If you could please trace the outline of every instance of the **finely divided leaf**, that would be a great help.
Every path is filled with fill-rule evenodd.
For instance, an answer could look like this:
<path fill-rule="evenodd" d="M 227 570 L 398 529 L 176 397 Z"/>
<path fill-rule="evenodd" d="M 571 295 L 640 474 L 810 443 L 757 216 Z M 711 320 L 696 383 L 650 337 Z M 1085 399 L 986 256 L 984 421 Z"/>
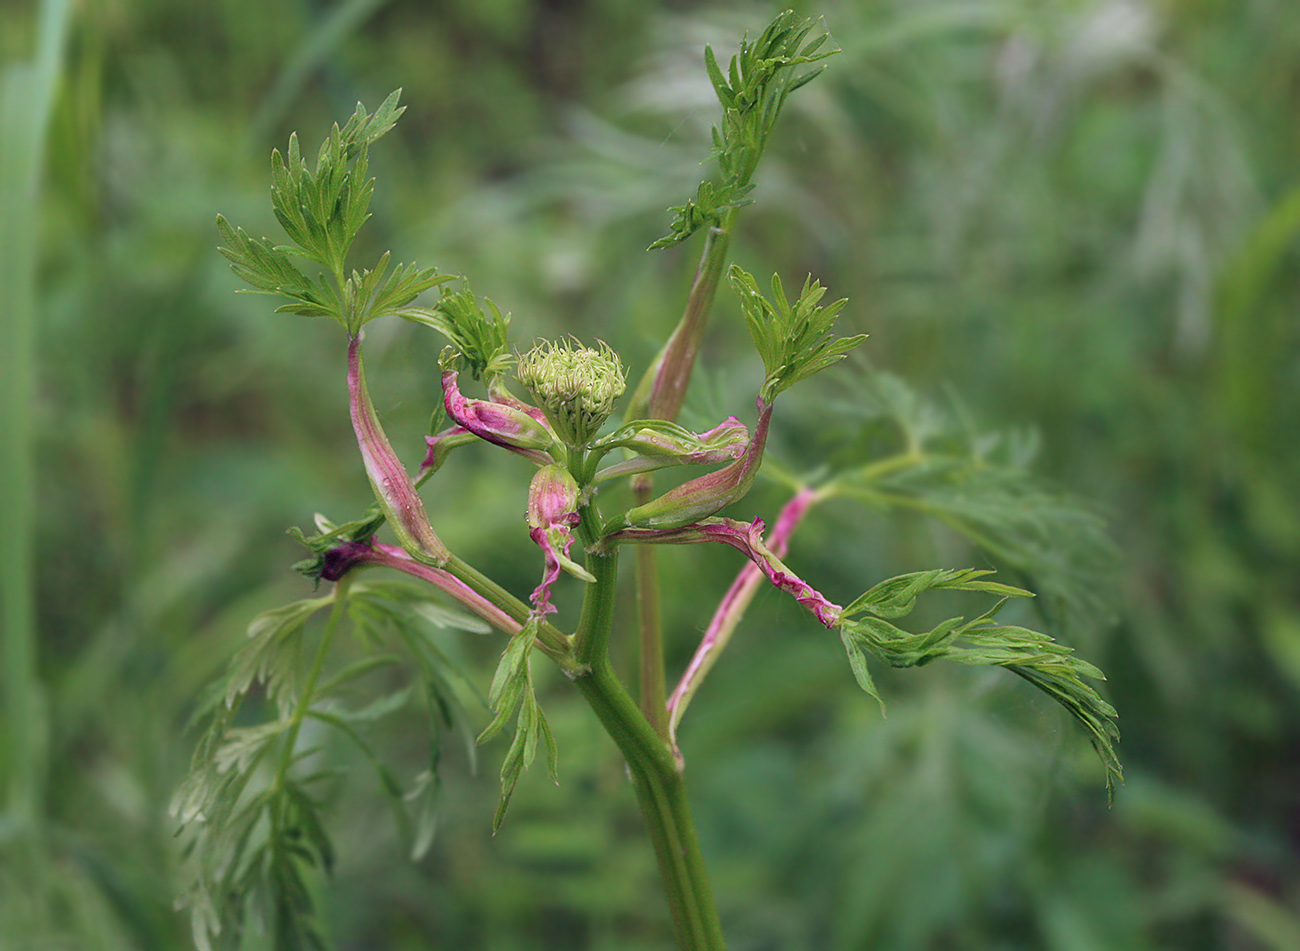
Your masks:
<path fill-rule="evenodd" d="M 1104 591 L 1112 583 L 1118 558 L 1104 521 L 1093 507 L 1036 477 L 1029 468 L 1036 445 L 1032 434 L 980 431 L 959 413 L 922 397 L 894 375 L 865 368 L 863 373 L 839 375 L 849 398 L 819 405 L 833 418 L 848 423 L 840 437 L 847 446 L 876 447 L 884 440 L 898 446 L 896 453 L 861 461 L 846 453 L 839 463 L 845 468 L 822 489 L 830 496 L 853 498 L 885 511 L 908 510 L 934 517 L 961 534 L 1002 565 L 1015 569 L 1038 593 L 1038 608 L 1054 626 L 1071 632 L 1093 628 L 1108 616 Z"/>
<path fill-rule="evenodd" d="M 994 572 L 990 569 L 936 569 L 902 575 L 880 582 L 845 608 L 842 617 L 849 618 L 866 611 L 883 618 L 893 618 L 903 616 L 911 612 L 919 595 L 928 590 L 942 589 L 985 592 L 1007 597 L 1033 597 L 1032 593 L 1023 589 L 983 579 Z"/>
<path fill-rule="evenodd" d="M 698 186 L 696 195 L 682 205 L 669 208 L 675 214 L 669 232 L 649 245 L 647 250 L 657 250 L 672 247 L 684 241 L 702 227 L 720 224 L 722 214 L 729 209 L 742 207 L 754 201 L 749 196 L 755 186 L 751 183 L 731 183 L 717 184 L 705 181 Z"/>
<path fill-rule="evenodd" d="M 478 622 L 429 599 L 427 592 L 405 583 L 357 581 L 348 586 L 347 614 L 363 628 L 363 644 L 403 649 L 414 659 L 414 676 L 394 686 L 366 676 L 379 671 L 391 676 L 406 659 L 390 650 L 353 659 L 306 691 L 300 647 L 305 622 L 338 595 L 306 600 L 260 615 L 251 625 L 249 642 L 234 661 L 223 699 L 211 705 L 211 725 L 197 747 L 190 773 L 178 791 L 171 809 L 180 823 L 190 880 L 185 895 L 198 947 L 237 946 L 247 922 L 274 931 L 277 948 L 323 948 L 312 897 L 317 889 L 312 877 L 329 869 L 335 857 L 315 790 L 320 782 L 337 782 L 345 773 L 321 762 L 323 747 L 300 743 L 297 725 L 307 718 L 329 726 L 357 748 L 371 766 L 403 836 L 417 852 L 428 848 L 437 821 L 439 747 L 445 728 L 454 725 L 467 732 L 469 721 L 449 680 L 462 676 L 429 637 L 429 625 L 474 627 Z M 398 713 L 414 703 L 424 704 L 430 717 L 430 767 L 408 789 L 367 735 L 375 722 Z M 273 720 L 235 726 L 242 699 L 260 681 L 277 703 Z M 338 527 L 319 517 L 321 535 L 307 544 L 328 544 L 342 535 L 367 537 L 378 524 L 372 517 Z"/>
<path fill-rule="evenodd" d="M 436 770 L 426 770 L 418 775 L 412 788 L 406 795 L 406 803 L 415 805 L 416 815 L 410 854 L 411 862 L 419 861 L 426 855 L 434 840 L 440 816 L 443 796 L 443 788 L 440 776 Z"/>
<path fill-rule="evenodd" d="M 831 332 L 836 318 L 847 302 L 844 298 L 826 306 L 818 306 L 826 290 L 809 276 L 806 280 L 799 298 L 792 307 L 787 299 L 779 276 L 773 274 L 770 299 L 762 295 L 753 276 L 733 264 L 729 273 L 730 285 L 739 298 L 750 334 L 764 362 L 767 376 L 759 397 L 767 403 L 794 384 L 838 362 L 865 339 L 866 335 L 836 339 Z"/>
<path fill-rule="evenodd" d="M 533 641 L 536 636 L 537 629 L 535 621 L 527 625 L 511 638 L 499 662 L 488 692 L 488 702 L 495 717 L 479 736 L 478 743 L 483 744 L 496 736 L 515 713 L 526 693 L 531 693 L 531 678 L 528 663 Z"/>
<path fill-rule="evenodd" d="M 402 91 L 399 87 L 389 95 L 373 114 L 367 115 L 363 105 L 358 102 L 356 111 L 342 131 L 342 137 L 352 148 L 360 144 L 370 145 L 393 128 L 406 107 L 398 105 Z"/>
<path fill-rule="evenodd" d="M 875 685 L 868 666 L 864 647 L 858 640 L 852 637 L 845 631 L 841 629 L 841 639 L 846 649 L 852 673 L 860 687 L 879 704 L 882 716 L 885 714 L 885 705 Z"/>
<path fill-rule="evenodd" d="M 256 681 L 263 683 L 269 696 L 275 701 L 282 715 L 297 701 L 297 669 L 300 659 L 303 628 L 310 616 L 333 602 L 333 595 L 320 598 L 303 600 L 259 614 L 249 626 L 247 643 L 234 658 L 225 693 L 225 704 L 232 709 Z"/>
<path fill-rule="evenodd" d="M 650 245 L 651 250 L 665 248 L 681 243 L 702 227 L 718 224 L 724 211 L 749 203 L 755 171 L 787 95 L 817 76 L 822 67 L 795 73 L 796 68 L 825 58 L 837 51 L 818 52 L 826 39 L 824 32 L 805 43 L 816 22 L 787 11 L 778 15 L 754 43 L 744 37 L 725 74 L 712 48 L 705 46 L 705 68 L 723 110 L 722 121 L 712 129 L 713 149 L 709 157 L 718 159 L 722 182 L 701 184 L 695 197 L 669 210 L 675 214 L 669 233 Z"/>
<path fill-rule="evenodd" d="M 218 250 L 230 261 L 232 270 L 258 293 L 278 294 L 292 301 L 277 308 L 275 312 L 292 312 L 304 316 L 337 318 L 342 309 L 336 293 L 326 282 L 309 279 L 293 264 L 286 249 L 276 245 L 267 238 L 255 239 L 246 234 L 242 228 L 233 228 L 223 216 L 217 215 L 217 226 L 224 243 Z"/>
<path fill-rule="evenodd" d="M 711 46 L 706 45 L 704 54 L 707 72 L 716 94 L 724 110 L 731 108 L 734 102 L 734 96 L 726 79 L 723 75 Z"/>
<path fill-rule="evenodd" d="M 515 736 L 503 762 L 501 773 L 502 793 L 493 821 L 493 835 L 498 831 L 506 813 L 517 781 L 522 772 L 531 765 L 535 757 L 539 739 L 545 744 L 547 751 L 547 765 L 552 781 L 558 783 L 558 750 L 553 734 L 532 690 L 531 686 L 524 696 L 517 724 Z"/>
<path fill-rule="evenodd" d="M 455 279 L 455 275 L 438 275 L 435 268 L 420 269 L 416 264 L 403 265 L 399 264 L 389 279 L 378 292 L 369 306 L 367 320 L 386 315 L 401 315 L 402 309 L 406 307 L 420 294 L 427 290 Z"/>
<path fill-rule="evenodd" d="M 970 569 L 957 571 L 929 571 L 900 576 L 876 586 L 848 607 L 837 623 L 856 679 L 867 693 L 881 701 L 865 665 L 867 651 L 892 667 L 920 667 L 940 658 L 968 665 L 1005 667 L 1040 688 L 1083 724 L 1106 770 L 1108 795 L 1113 799 L 1115 784 L 1122 782 L 1122 771 L 1113 747 L 1119 735 L 1115 722 L 1116 712 L 1084 678 L 1103 680 L 1102 672 L 1047 635 L 1021 626 L 997 624 L 995 618 L 1010 597 L 1026 596 L 1028 592 L 982 579 L 987 572 Z M 982 591 L 1006 595 L 991 608 L 971 621 L 953 617 L 920 634 L 910 633 L 887 620 L 909 613 L 921 591 L 943 588 Z"/>
<path fill-rule="evenodd" d="M 387 251 L 374 268 L 347 272 L 347 257 L 357 234 L 367 220 L 375 183 L 368 170 L 368 147 L 391 128 L 405 108 L 397 106 L 400 90 L 393 92 L 372 116 L 359 104 L 344 128 L 335 124 L 317 152 L 314 168 L 305 161 L 296 132 L 290 136 L 285 153 L 271 151 L 271 208 L 293 246 L 277 246 L 264 238 L 257 242 L 219 217 L 218 226 L 226 245 L 221 249 L 238 275 L 258 290 L 291 298 L 276 311 L 335 318 L 353 335 L 372 318 L 397 314 L 425 290 L 450 279 L 414 265 L 399 266 L 386 283 L 382 281 L 390 260 Z M 331 276 L 310 280 L 291 263 L 290 254 L 317 263 Z"/>
<path fill-rule="evenodd" d="M 534 616 L 511 640 L 501 658 L 489 692 L 489 702 L 496 716 L 479 737 L 480 744 L 496 736 L 517 711 L 515 735 L 503 761 L 501 772 L 501 798 L 493 820 L 493 835 L 497 832 L 503 820 L 519 776 L 534 761 L 539 741 L 546 746 L 548 770 L 553 780 L 558 782 L 558 751 L 553 734 L 536 698 L 532 680 L 529 659 L 540 621 Z"/>
<path fill-rule="evenodd" d="M 468 282 L 462 279 L 460 289 L 453 291 L 446 287 L 440 288 L 441 300 L 432 308 L 403 307 L 394 311 L 398 316 L 433 328 L 448 338 L 455 349 L 452 359 L 463 361 L 475 379 L 485 379 L 494 384 L 511 368 L 514 358 L 507 340 L 509 317 L 502 314 L 492 301 L 485 300 L 492 315 L 485 314 Z"/>

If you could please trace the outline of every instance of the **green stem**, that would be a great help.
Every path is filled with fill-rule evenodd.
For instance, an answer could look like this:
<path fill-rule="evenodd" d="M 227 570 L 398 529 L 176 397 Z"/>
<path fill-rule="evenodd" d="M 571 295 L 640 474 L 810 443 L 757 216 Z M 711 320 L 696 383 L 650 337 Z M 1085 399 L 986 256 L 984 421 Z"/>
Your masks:
<path fill-rule="evenodd" d="M 288 867 L 293 861 L 285 847 L 285 821 L 286 801 L 285 790 L 288 774 L 293 765 L 294 753 L 302 725 L 308 714 L 333 640 L 343 615 L 351 578 L 346 575 L 335 583 L 333 604 L 303 689 L 300 695 L 285 735 L 284 743 L 274 777 L 270 811 L 272 854 L 272 863 L 288 877 Z M 273 926 L 276 934 L 276 947 L 289 947 L 293 943 L 286 930 L 291 916 L 277 910 Z"/>
<path fill-rule="evenodd" d="M 351 576 L 345 576 L 335 583 L 333 604 L 304 687 L 285 735 L 285 741 L 275 779 L 276 788 L 282 788 L 293 759 L 293 754 L 302 725 L 307 715 L 333 639 L 341 621 Z"/>
<path fill-rule="evenodd" d="M 531 612 L 531 607 L 505 589 L 499 584 L 457 556 L 453 554 L 443 567 L 445 571 L 464 583 L 516 620 L 522 623 L 527 620 Z M 550 622 L 543 622 L 539 625 L 536 644 L 570 676 L 579 672 L 582 667 L 574 660 L 572 640 Z"/>
<path fill-rule="evenodd" d="M 713 898 L 711 887 L 690 810 L 683 777 L 669 747 L 644 716 L 615 674 L 608 657 L 608 645 L 613 626 L 618 554 L 616 548 L 605 554 L 589 554 L 587 566 L 597 580 L 588 586 L 576 638 L 578 659 L 586 665 L 586 671 L 575 678 L 576 684 L 626 760 L 655 851 L 680 951 L 725 951 L 725 943 Z M 586 540 L 598 536 L 589 508 L 579 529 Z"/>
<path fill-rule="evenodd" d="M 288 774 L 293 764 L 294 753 L 302 725 L 308 714 L 333 640 L 343 615 L 351 576 L 346 575 L 335 583 L 333 604 L 310 669 L 306 682 L 293 712 L 276 769 L 272 787 L 273 793 L 270 810 L 272 862 L 277 869 L 277 875 L 291 877 L 290 866 L 294 860 L 286 848 L 285 818 L 286 806 L 285 788 Z M 295 945 L 290 933 L 291 912 L 287 915 L 281 907 L 276 909 L 273 926 L 276 937 L 276 947 L 289 947 Z"/>
<path fill-rule="evenodd" d="M 918 448 L 909 448 L 908 450 L 876 461 L 853 472 L 855 482 L 869 482 L 880 479 L 911 467 L 920 465 L 928 460 L 926 454 Z M 833 482 L 823 489 L 823 495 L 839 493 L 841 489 Z"/>
<path fill-rule="evenodd" d="M 726 263 L 729 244 L 737 219 L 738 209 L 733 208 L 724 212 L 718 225 L 709 229 L 699 264 L 682 317 L 659 355 L 639 384 L 629 407 L 629 419 L 638 416 L 675 420 L 679 414 L 707 322 Z"/>
<path fill-rule="evenodd" d="M 660 586 L 656 550 L 653 546 L 636 546 L 635 553 L 636 600 L 639 634 L 640 700 L 641 708 L 651 726 L 666 743 L 669 739 L 666 699 L 667 693 L 664 666 Z M 649 478 L 640 478 L 634 481 L 634 505 L 640 505 L 649 501 L 653 494 L 653 484 Z"/>
<path fill-rule="evenodd" d="M 628 413 L 670 420 L 677 419 L 692 373 L 695 360 L 726 262 L 730 239 L 735 227 L 738 208 L 725 211 L 718 225 L 709 229 L 696 273 L 682 317 L 669 340 L 638 386 Z M 666 680 L 664 673 L 662 624 L 656 550 L 650 546 L 639 546 L 635 555 L 640 667 L 640 693 L 642 709 L 655 732 L 667 741 Z M 635 506 L 649 502 L 653 495 L 653 477 L 645 474 L 634 482 Z"/>

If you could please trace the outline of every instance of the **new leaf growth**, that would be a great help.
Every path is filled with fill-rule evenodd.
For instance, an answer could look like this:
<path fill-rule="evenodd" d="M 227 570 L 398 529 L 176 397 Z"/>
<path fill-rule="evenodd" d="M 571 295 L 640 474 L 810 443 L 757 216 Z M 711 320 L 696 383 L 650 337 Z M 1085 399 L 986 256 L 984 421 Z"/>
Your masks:
<path fill-rule="evenodd" d="M 702 226 L 719 224 L 723 212 L 751 203 L 752 178 L 788 95 L 814 78 L 826 67 L 798 70 L 835 54 L 837 50 L 820 51 L 829 37 L 824 32 L 808 39 L 817 23 L 788 10 L 778 15 L 755 41 L 743 37 L 725 75 L 711 47 L 704 48 L 707 71 L 723 111 L 722 122 L 712 130 L 713 149 L 709 157 L 717 160 L 722 177 L 721 183 L 701 182 L 694 197 L 671 209 L 676 214 L 669 233 L 650 244 L 651 249 L 669 248 L 683 242 Z"/>
<path fill-rule="evenodd" d="M 401 91 L 396 89 L 372 115 L 359 102 L 354 114 L 341 129 L 336 123 L 318 151 L 313 169 L 302 156 L 296 132 L 290 136 L 286 153 L 271 151 L 273 212 L 292 244 L 280 245 L 265 237 L 253 238 L 218 214 L 217 225 L 224 243 L 219 250 L 230 262 L 233 270 L 257 292 L 277 295 L 290 299 L 275 311 L 335 319 L 353 336 L 368 321 L 386 315 L 405 316 L 406 307 L 423 291 L 454 278 L 437 274 L 435 269 L 400 264 L 388 275 L 390 256 L 386 251 L 372 268 L 348 271 L 348 255 L 358 231 L 369 217 L 369 205 L 374 189 L 374 179 L 368 177 L 368 146 L 392 129 L 405 107 L 397 107 Z M 327 269 L 311 278 L 294 263 L 296 257 Z"/>
<path fill-rule="evenodd" d="M 809 275 L 794 306 L 786 299 L 780 277 L 774 273 L 771 282 L 772 298 L 768 299 L 762 295 L 753 276 L 734 264 L 730 270 L 730 284 L 739 298 L 750 335 L 764 362 L 766 377 L 760 393 L 760 402 L 771 403 L 781 393 L 794 384 L 838 362 L 865 339 L 866 335 L 835 339 L 831 333 L 834 322 L 848 300 L 841 299 L 826 306 L 818 306 L 826 290 Z"/>

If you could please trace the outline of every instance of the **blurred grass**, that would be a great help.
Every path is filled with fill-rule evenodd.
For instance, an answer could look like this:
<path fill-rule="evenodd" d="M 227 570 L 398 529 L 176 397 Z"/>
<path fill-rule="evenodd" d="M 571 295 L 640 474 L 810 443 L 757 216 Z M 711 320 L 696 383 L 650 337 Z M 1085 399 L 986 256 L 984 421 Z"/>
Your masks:
<path fill-rule="evenodd" d="M 40 198 L 46 133 L 61 72 L 62 53 L 70 15 L 70 4 L 56 0 L 42 4 L 36 55 L 31 63 L 9 65 L 3 73 L 0 106 L 0 285 L 6 288 L 0 370 L 0 442 L 5 448 L 0 476 L 0 520 L 7 528 L 7 543 L 0 554 L 0 598 L 4 628 L 0 658 L 5 670 L 5 705 L 10 725 L 4 757 L 8 776 L 9 817 L 19 828 L 10 834 L 29 835 L 39 821 L 45 778 L 46 714 L 36 661 L 33 558 L 36 497 L 32 444 L 36 367 L 38 207 Z"/>
<path fill-rule="evenodd" d="M 35 55 L 30 62 L 9 64 L 0 75 L 0 287 L 6 288 L 0 315 L 0 447 L 0 523 L 6 527 L 6 543 L 0 547 L 0 664 L 3 668 L 3 708 L 7 726 L 0 747 L 6 805 L 0 826 L 0 841 L 6 841 L 15 853 L 31 860 L 38 882 L 49 879 L 41 862 L 49 730 L 46 697 L 38 666 L 34 565 L 37 492 L 33 440 L 37 358 L 38 210 L 42 183 L 46 134 L 62 70 L 62 56 L 71 12 L 69 3 L 56 0 L 41 4 Z"/>
<path fill-rule="evenodd" d="M 1110 673 L 1129 781 L 1111 812 L 1073 731 L 1019 688 L 963 670 L 881 675 L 889 719 L 853 691 L 841 654 L 774 595 L 758 602 L 683 730 L 693 793 L 735 949 L 1282 949 L 1300 926 L 1300 502 L 1297 198 L 1300 21 L 1287 1 L 858 2 L 820 7 L 844 53 L 792 102 L 733 254 L 749 271 L 816 272 L 865 332 L 872 362 L 935 394 L 950 385 L 974 419 L 1039 432 L 1042 472 L 1106 508 L 1125 561 L 1104 601 L 1119 621 L 1084 615 L 1062 634 Z M 764 18 L 744 7 L 562 2 L 162 2 L 79 5 L 62 64 L 46 68 L 48 138 L 12 132 L 40 115 L 39 97 L 16 97 L 15 69 L 39 61 L 36 5 L 0 8 L 0 50 L 8 58 L 0 185 L 0 214 L 6 343 L 0 350 L 4 645 L 4 786 L 31 792 L 6 804 L 5 831 L 28 809 L 49 821 L 41 852 L 52 886 L 33 881 L 11 835 L 0 842 L 4 947 L 185 948 L 186 926 L 172 911 L 175 857 L 163 808 L 189 756 L 185 725 L 200 687 L 223 665 L 253 613 L 304 589 L 284 568 L 298 556 L 282 532 L 318 511 L 349 518 L 367 494 L 346 427 L 341 342 L 328 326 L 269 315 L 263 299 L 241 296 L 214 248 L 216 211 L 270 235 L 265 156 L 296 127 L 307 137 L 401 85 L 410 111 L 371 159 L 379 181 L 369 247 L 459 272 L 514 315 L 516 340 L 569 332 L 605 339 L 639 367 L 677 317 L 693 254 L 640 254 L 696 179 L 712 110 L 699 57 L 703 41 L 725 48 Z M 336 804 L 342 857 L 329 901 L 340 948 L 664 948 L 667 932 L 635 807 L 612 749 L 558 681 L 545 698 L 561 744 L 561 787 L 525 777 L 505 829 L 490 839 L 495 749 L 476 778 L 449 750 L 449 812 L 431 857 L 412 866 L 360 782 Z M 441 535 L 517 591 L 531 589 L 537 566 L 519 526 L 528 469 L 467 449 L 425 493 Z M 946 531 L 834 503 L 796 539 L 790 563 L 843 598 L 887 573 L 971 557 Z M 437 342 L 406 327 L 374 327 L 374 393 L 400 451 L 413 461 L 437 390 Z M 710 423 L 745 403 L 756 372 L 736 313 L 723 301 L 689 410 Z M 735 565 L 692 550 L 664 562 L 673 658 L 683 663 L 704 620 L 694 586 L 721 591 Z M 772 440 L 796 469 L 829 448 L 829 433 L 796 428 L 792 412 Z M 36 684 L 48 692 L 48 769 L 30 712 Z M 413 771 L 423 756 L 395 726 L 390 741 Z M 498 643 L 460 644 L 467 663 L 486 665 Z M 745 505 L 770 516 L 780 499 L 770 488 Z"/>

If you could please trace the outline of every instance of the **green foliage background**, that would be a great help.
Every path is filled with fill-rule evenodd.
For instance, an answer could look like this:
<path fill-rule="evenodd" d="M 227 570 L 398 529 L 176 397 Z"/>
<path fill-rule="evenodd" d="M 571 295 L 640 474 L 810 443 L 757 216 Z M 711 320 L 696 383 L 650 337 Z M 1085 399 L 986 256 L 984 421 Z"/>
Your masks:
<path fill-rule="evenodd" d="M 774 593 L 762 596 L 683 727 L 694 804 L 734 949 L 1300 949 L 1300 124 L 1300 20 L 1290 0 L 843 0 L 799 9 L 824 16 L 843 53 L 786 108 L 731 255 L 753 273 L 812 274 L 849 302 L 843 332 L 870 332 L 869 360 L 984 427 L 1037 434 L 1039 473 L 1093 502 L 1108 519 L 1119 557 L 1086 579 L 1096 597 L 1056 611 L 1053 630 L 1109 673 L 1108 696 L 1120 710 L 1127 781 L 1112 811 L 1072 724 L 994 671 L 881 672 L 889 718 L 854 687 L 841 650 Z M 187 765 L 197 698 L 239 645 L 252 615 L 308 590 L 286 567 L 300 556 L 284 527 L 361 510 L 369 495 L 346 418 L 344 360 L 338 332 L 244 296 L 216 249 L 215 212 L 271 235 L 266 155 L 295 128 L 314 143 L 360 99 L 372 107 L 399 85 L 409 112 L 370 158 L 378 183 L 367 249 L 462 274 L 513 316 L 516 334 L 607 340 L 638 373 L 678 317 L 695 248 L 642 253 L 697 181 L 715 111 L 701 46 L 726 51 L 773 12 L 743 4 L 574 0 L 206 0 L 89 0 L 72 8 L 60 56 L 30 72 L 42 13 L 57 29 L 58 2 L 0 6 L 5 102 L 0 129 L 3 397 L 5 722 L 0 723 L 0 948 L 183 949 L 188 925 L 175 911 L 177 855 L 166 804 Z M 499 747 L 487 747 L 474 774 L 462 750 L 446 748 L 447 809 L 431 853 L 415 865 L 367 785 L 341 786 L 334 821 L 340 859 L 323 899 L 338 948 L 665 948 L 670 938 L 650 852 L 616 755 L 576 696 L 540 661 L 534 665 L 562 754 L 560 787 L 525 775 L 502 833 L 489 838 Z M 532 587 L 538 565 L 522 527 L 528 466 L 467 450 L 436 475 L 424 494 L 441 537 L 518 592 Z M 948 530 L 920 516 L 888 517 L 832 502 L 796 538 L 789 562 L 841 600 L 889 574 L 972 557 Z M 414 462 L 437 393 L 437 338 L 407 325 L 370 328 L 370 383 L 397 449 Z M 687 415 L 714 422 L 752 392 L 760 374 L 735 303 L 722 299 Z M 664 559 L 671 655 L 682 664 L 735 563 L 692 548 Z M 811 397 L 774 432 L 775 453 L 789 464 L 818 457 L 854 419 L 822 419 Z M 443 643 L 486 682 L 503 641 L 449 632 Z M 396 721 L 383 738 L 411 778 L 427 757 L 427 736 Z M 22 162 L 41 120 L 49 123 L 36 192 Z M 863 393 L 825 384 L 815 397 L 863 408 Z M 770 519 L 782 496 L 771 486 L 744 504 Z M 22 377 L 28 332 L 37 355 L 30 387 Z M 36 631 L 34 662 L 23 666 L 24 630 Z M 1073 538 L 1044 540 L 1068 562 Z"/>

